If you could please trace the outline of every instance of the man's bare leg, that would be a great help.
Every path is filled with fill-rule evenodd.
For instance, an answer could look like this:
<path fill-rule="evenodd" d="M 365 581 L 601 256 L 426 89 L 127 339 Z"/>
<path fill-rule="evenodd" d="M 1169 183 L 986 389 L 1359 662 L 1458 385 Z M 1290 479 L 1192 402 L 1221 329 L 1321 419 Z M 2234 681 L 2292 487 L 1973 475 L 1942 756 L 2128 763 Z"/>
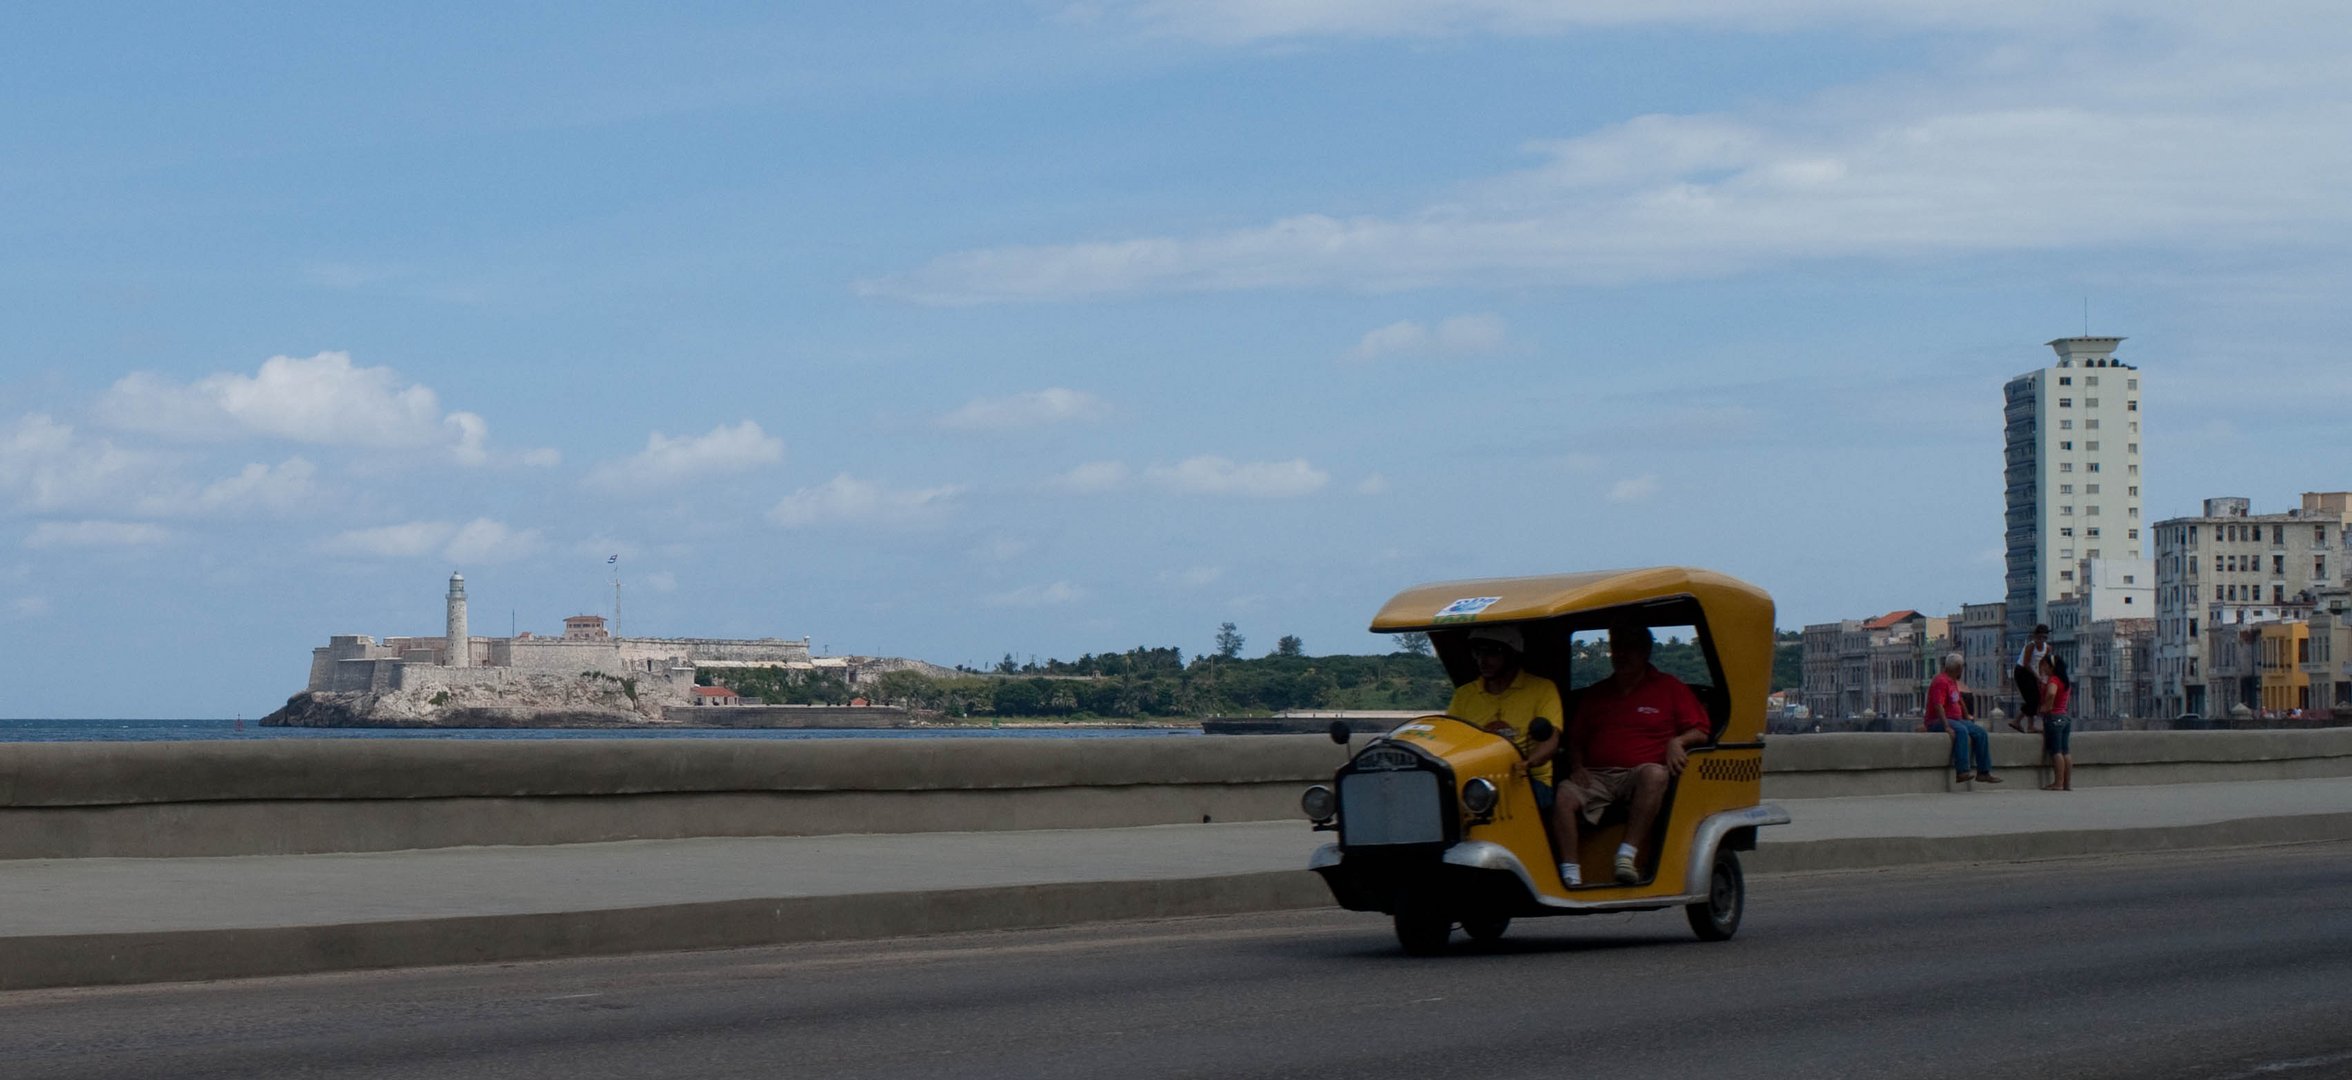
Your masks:
<path fill-rule="evenodd" d="M 1578 829 L 1582 807 L 1581 795 L 1571 786 L 1555 787 L 1555 804 L 1553 810 L 1552 835 L 1555 859 L 1564 868 L 1579 863 L 1579 837 Z M 1562 875 L 1564 882 L 1569 879 L 1564 870 Z M 1568 883 L 1582 884 L 1580 879 Z"/>
<path fill-rule="evenodd" d="M 1626 830 L 1620 853 L 1627 847 L 1638 848 L 1649 839 L 1654 822 L 1661 807 L 1668 778 L 1665 766 L 1645 763 L 1634 770 L 1634 792 L 1630 803 Z"/>

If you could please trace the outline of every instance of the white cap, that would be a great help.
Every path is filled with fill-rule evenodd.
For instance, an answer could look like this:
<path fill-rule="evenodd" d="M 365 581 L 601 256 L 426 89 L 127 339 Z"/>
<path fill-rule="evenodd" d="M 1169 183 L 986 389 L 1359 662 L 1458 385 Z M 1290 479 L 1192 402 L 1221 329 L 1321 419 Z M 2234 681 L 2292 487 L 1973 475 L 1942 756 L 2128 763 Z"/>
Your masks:
<path fill-rule="evenodd" d="M 1472 629 L 1467 637 L 1468 641 L 1492 641 L 1503 645 L 1516 653 L 1524 653 L 1524 641 L 1521 632 L 1514 626 L 1483 626 Z"/>

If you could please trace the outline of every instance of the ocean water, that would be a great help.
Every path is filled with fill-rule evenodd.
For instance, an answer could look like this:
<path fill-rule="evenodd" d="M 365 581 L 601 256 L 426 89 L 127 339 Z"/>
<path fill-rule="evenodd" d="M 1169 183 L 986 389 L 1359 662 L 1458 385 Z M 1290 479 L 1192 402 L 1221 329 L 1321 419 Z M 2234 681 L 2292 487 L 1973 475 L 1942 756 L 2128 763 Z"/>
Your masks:
<path fill-rule="evenodd" d="M 623 738 L 692 739 L 728 738 L 789 739 L 991 737 L 1014 738 L 1116 738 L 1198 736 L 1198 727 L 1080 727 L 1074 726 L 925 728 L 921 729 L 721 729 L 717 728 L 611 729 L 403 729 L 259 727 L 251 720 L 197 718 L 193 719 L 0 719 L 0 742 L 65 741 L 168 741 L 256 739 L 600 739 Z"/>

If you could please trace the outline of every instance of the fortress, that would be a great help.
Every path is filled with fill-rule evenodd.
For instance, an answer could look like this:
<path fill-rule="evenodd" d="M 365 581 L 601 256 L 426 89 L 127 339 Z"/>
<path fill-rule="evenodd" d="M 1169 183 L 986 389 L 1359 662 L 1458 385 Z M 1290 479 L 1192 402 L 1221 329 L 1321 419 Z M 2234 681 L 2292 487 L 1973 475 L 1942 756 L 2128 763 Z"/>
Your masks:
<path fill-rule="evenodd" d="M 453 573 L 446 600 L 446 634 L 438 637 L 388 637 L 379 642 L 368 635 L 337 635 L 313 652 L 307 692 L 383 695 L 403 691 L 502 686 L 529 677 L 603 676 L 628 680 L 654 695 L 683 701 L 693 685 L 696 667 L 756 666 L 795 669 L 838 669 L 853 683 L 860 666 L 851 658 L 811 658 L 809 639 L 632 638 L 611 636 L 601 615 L 569 616 L 561 638 L 535 636 L 527 632 L 511 637 L 476 637 L 469 634 L 464 577 Z"/>

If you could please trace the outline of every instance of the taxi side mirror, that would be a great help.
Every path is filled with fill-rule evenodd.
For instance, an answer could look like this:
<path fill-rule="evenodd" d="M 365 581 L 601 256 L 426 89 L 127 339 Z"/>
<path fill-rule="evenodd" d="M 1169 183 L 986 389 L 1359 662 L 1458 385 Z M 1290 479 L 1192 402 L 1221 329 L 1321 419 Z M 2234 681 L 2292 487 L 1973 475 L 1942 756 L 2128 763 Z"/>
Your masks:
<path fill-rule="evenodd" d="M 1349 744 L 1352 736 L 1352 731 L 1348 723 L 1343 720 L 1334 720 L 1328 728 L 1328 735 L 1333 742 L 1344 747 Z"/>
<path fill-rule="evenodd" d="M 1530 724 L 1528 733 L 1531 745 L 1543 743 L 1553 738 L 1557 729 L 1549 719 L 1537 716 Z"/>

